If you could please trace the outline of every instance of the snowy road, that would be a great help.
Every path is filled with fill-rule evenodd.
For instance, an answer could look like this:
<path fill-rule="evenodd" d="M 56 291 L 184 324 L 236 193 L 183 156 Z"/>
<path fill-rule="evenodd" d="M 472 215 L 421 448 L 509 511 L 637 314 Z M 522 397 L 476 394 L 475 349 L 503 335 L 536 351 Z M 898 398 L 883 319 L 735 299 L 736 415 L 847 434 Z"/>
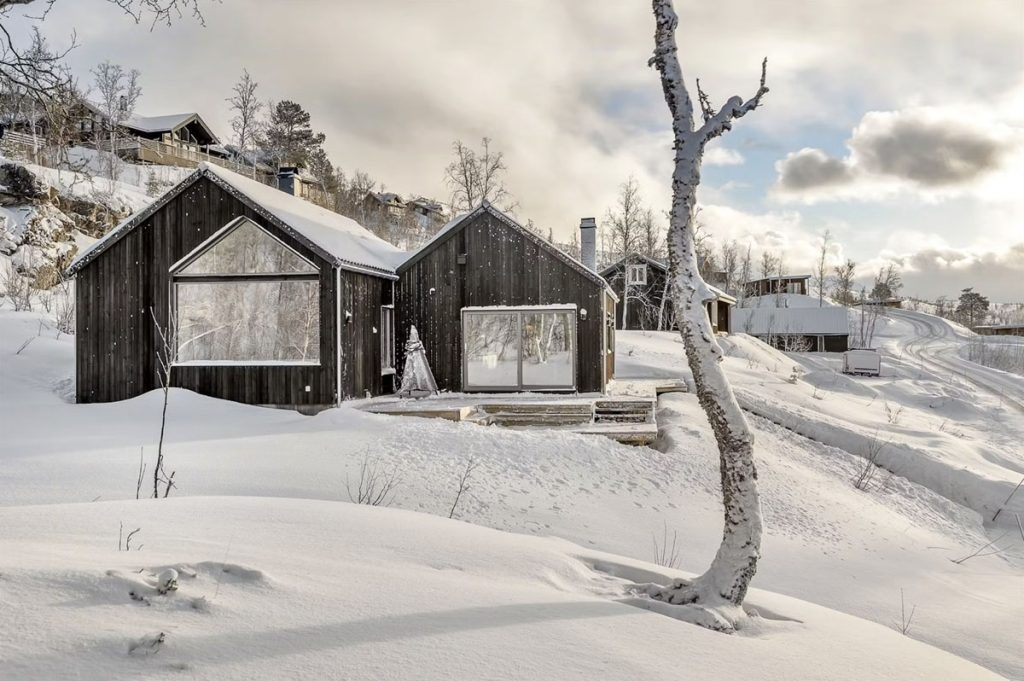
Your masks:
<path fill-rule="evenodd" d="M 1024 377 L 983 366 L 960 357 L 959 350 L 972 336 L 967 330 L 956 326 L 941 318 L 926 314 L 905 310 L 889 310 L 889 315 L 897 325 L 905 325 L 911 329 L 899 330 L 895 345 L 898 351 L 936 374 L 944 374 L 964 380 L 979 388 L 992 394 L 1019 412 L 1024 413 Z"/>

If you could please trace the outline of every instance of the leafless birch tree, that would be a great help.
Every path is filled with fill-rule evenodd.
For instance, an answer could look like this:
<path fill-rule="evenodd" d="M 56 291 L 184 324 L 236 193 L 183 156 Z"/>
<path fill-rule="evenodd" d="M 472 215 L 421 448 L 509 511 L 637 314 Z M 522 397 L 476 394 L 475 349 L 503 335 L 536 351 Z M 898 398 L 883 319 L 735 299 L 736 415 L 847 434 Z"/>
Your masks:
<path fill-rule="evenodd" d="M 139 82 L 140 72 L 136 69 L 127 70 L 120 65 L 105 61 L 93 69 L 94 83 L 98 99 L 97 103 L 106 126 L 109 144 L 108 173 L 109 179 L 116 180 L 118 171 L 117 160 L 117 141 L 120 136 L 120 128 L 132 115 L 142 92 Z"/>
<path fill-rule="evenodd" d="M 856 263 L 852 260 L 847 259 L 844 263 L 833 268 L 834 276 L 834 291 L 833 296 L 838 303 L 845 306 L 852 306 L 856 300 L 854 281 L 856 273 Z"/>
<path fill-rule="evenodd" d="M 827 229 L 822 236 L 814 278 L 814 282 L 818 292 L 819 303 L 819 307 L 823 307 L 823 300 L 829 284 L 829 278 L 827 262 L 829 252 L 832 242 L 832 233 Z"/>
<path fill-rule="evenodd" d="M 699 274 L 694 242 L 694 212 L 705 144 L 731 129 L 734 120 L 756 109 L 769 89 L 765 86 L 767 59 L 763 60 L 759 86 L 754 96 L 745 101 L 734 95 L 717 112 L 698 83 L 697 91 L 703 122 L 695 126 L 693 105 L 679 64 L 675 35 L 678 19 L 670 0 L 652 0 L 656 24 L 654 53 L 649 63 L 659 71 L 665 99 L 671 114 L 675 143 L 672 204 L 667 238 L 672 289 L 680 330 L 699 400 L 711 426 L 719 450 L 724 508 L 724 529 L 721 545 L 707 572 L 692 581 L 680 580 L 667 587 L 650 590 L 653 598 L 686 606 L 690 621 L 716 630 L 731 631 L 743 616 L 742 605 L 760 556 L 762 523 L 754 458 L 754 438 L 722 367 L 723 354 L 705 312 L 705 303 L 716 298 Z"/>
<path fill-rule="evenodd" d="M 474 209 L 485 200 L 507 211 L 514 209 L 515 202 L 511 194 L 504 186 L 504 177 L 507 170 L 502 152 L 492 150 L 490 138 L 483 137 L 479 153 L 459 140 L 455 141 L 452 146 L 454 157 L 445 170 L 445 181 L 452 191 L 450 203 L 453 213 L 462 212 Z"/>
<path fill-rule="evenodd" d="M 252 79 L 247 70 L 243 69 L 243 74 L 238 82 L 233 86 L 233 95 L 226 100 L 230 105 L 230 109 L 235 113 L 230 123 L 238 146 L 238 152 L 244 160 L 248 151 L 252 151 L 252 175 L 255 179 L 257 162 L 256 145 L 260 130 L 260 117 L 264 104 L 256 94 L 258 83 Z"/>

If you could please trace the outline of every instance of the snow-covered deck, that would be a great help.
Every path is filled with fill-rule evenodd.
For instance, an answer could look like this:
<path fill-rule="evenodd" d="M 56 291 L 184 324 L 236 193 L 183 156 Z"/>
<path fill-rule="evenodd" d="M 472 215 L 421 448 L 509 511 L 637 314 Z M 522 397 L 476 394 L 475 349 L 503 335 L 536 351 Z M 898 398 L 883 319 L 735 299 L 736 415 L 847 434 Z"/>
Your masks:
<path fill-rule="evenodd" d="M 686 392 L 685 383 L 671 379 L 638 379 L 612 383 L 607 395 L 585 394 L 557 397 L 541 393 L 491 394 L 444 394 L 416 400 L 408 400 L 388 397 L 369 400 L 360 408 L 373 413 L 396 416 L 410 416 L 515 428 L 537 428 L 566 430 L 580 434 L 599 435 L 627 444 L 648 445 L 657 440 L 656 397 L 665 392 Z"/>

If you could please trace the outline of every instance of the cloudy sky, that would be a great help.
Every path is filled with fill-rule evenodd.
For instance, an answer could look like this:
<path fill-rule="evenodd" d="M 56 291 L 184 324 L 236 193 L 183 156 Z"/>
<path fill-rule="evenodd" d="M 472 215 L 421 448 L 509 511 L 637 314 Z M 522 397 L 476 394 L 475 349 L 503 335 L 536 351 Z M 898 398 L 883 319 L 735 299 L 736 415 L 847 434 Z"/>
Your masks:
<path fill-rule="evenodd" d="M 647 65 L 654 23 L 646 0 L 438 0 L 225 0 L 204 4 L 205 28 L 186 18 L 169 28 L 138 27 L 103 0 L 59 0 L 43 27 L 51 43 L 60 44 L 74 28 L 81 44 L 70 59 L 83 84 L 92 66 L 107 58 L 142 71 L 144 115 L 198 110 L 223 138 L 228 136 L 230 114 L 224 100 L 244 67 L 258 80 L 263 98 L 296 100 L 309 110 L 336 163 L 348 171 L 363 169 L 394 191 L 448 197 L 442 178 L 452 141 L 491 137 L 508 159 L 507 185 L 519 200 L 518 215 L 566 239 L 582 216 L 603 216 L 626 177 L 636 175 L 648 204 L 667 209 L 671 163 L 669 122 L 655 73 Z M 701 192 L 704 222 L 714 236 L 783 253 L 790 271 L 809 270 L 820 233 L 829 228 L 838 240 L 832 259 L 853 258 L 865 271 L 892 260 L 902 264 L 908 294 L 953 295 L 970 284 L 999 301 L 1024 301 L 1024 0 L 679 0 L 681 62 L 688 78 L 699 77 L 715 102 L 755 91 L 760 59 L 768 55 L 770 93 L 760 108 L 709 149 Z"/>

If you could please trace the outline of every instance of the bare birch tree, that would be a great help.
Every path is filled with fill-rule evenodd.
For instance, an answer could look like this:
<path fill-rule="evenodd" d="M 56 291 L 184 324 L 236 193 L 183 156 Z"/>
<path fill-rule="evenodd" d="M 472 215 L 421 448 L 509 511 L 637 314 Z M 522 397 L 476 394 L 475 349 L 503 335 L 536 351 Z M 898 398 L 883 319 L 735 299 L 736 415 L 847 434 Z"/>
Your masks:
<path fill-rule="evenodd" d="M 256 142 L 259 137 L 261 122 L 260 115 L 265 105 L 256 94 L 258 83 L 252 79 L 247 70 L 243 68 L 243 74 L 238 82 L 233 86 L 233 95 L 226 100 L 230 105 L 230 109 L 235 113 L 230 123 L 234 133 L 239 155 L 245 160 L 247 151 L 251 151 L 252 157 L 252 177 L 256 178 L 257 157 Z"/>
<path fill-rule="evenodd" d="M 634 252 L 639 253 L 643 242 L 642 225 L 644 210 L 639 192 L 639 186 L 635 177 L 631 175 L 620 185 L 616 205 L 607 211 L 604 223 L 610 250 L 608 256 L 611 261 L 616 261 Z"/>
<path fill-rule="evenodd" d="M 833 295 L 836 301 L 843 305 L 848 307 L 853 305 L 856 301 L 854 282 L 856 274 L 856 263 L 852 260 L 847 259 L 844 263 L 833 268 L 834 276 L 834 291 Z"/>
<path fill-rule="evenodd" d="M 485 200 L 508 212 L 515 208 L 514 198 L 504 185 L 504 178 L 507 168 L 504 162 L 503 152 L 492 150 L 490 138 L 483 137 L 479 153 L 457 139 L 452 146 L 454 157 L 445 170 L 445 180 L 452 192 L 450 202 L 453 213 L 462 212 L 474 209 Z"/>
<path fill-rule="evenodd" d="M 823 307 L 823 300 L 829 284 L 829 278 L 827 262 L 829 252 L 832 242 L 832 235 L 830 230 L 826 230 L 822 235 L 814 279 L 816 287 L 818 291 L 819 307 Z"/>
<path fill-rule="evenodd" d="M 92 70 L 98 100 L 97 104 L 104 119 L 109 142 L 108 173 L 109 179 L 116 180 L 118 171 L 117 142 L 121 134 L 121 127 L 132 115 L 142 92 L 139 82 L 140 72 L 136 69 L 127 70 L 120 65 L 105 61 Z"/>
<path fill-rule="evenodd" d="M 747 284 L 751 281 L 753 274 L 753 265 L 751 251 L 751 247 L 749 243 L 743 257 L 740 262 L 739 269 L 739 280 L 737 288 L 738 307 L 744 307 L 748 292 Z"/>
<path fill-rule="evenodd" d="M 744 615 L 741 606 L 757 567 L 760 551 L 762 523 L 754 457 L 754 438 L 722 367 L 723 354 L 705 312 L 705 303 L 716 298 L 699 274 L 694 241 L 694 212 L 705 144 L 731 129 L 734 121 L 757 108 L 768 89 L 765 84 L 767 59 L 762 62 L 760 84 L 754 96 L 745 101 L 734 95 L 717 112 L 698 83 L 697 90 L 703 122 L 695 126 L 693 105 L 679 64 L 675 35 L 678 19 L 670 0 L 652 0 L 656 24 L 654 53 L 649 63 L 659 71 L 665 100 L 672 117 L 674 149 L 673 195 L 667 239 L 672 289 L 682 339 L 699 401 L 709 421 L 719 450 L 724 508 L 724 529 L 721 545 L 707 572 L 692 581 L 680 580 L 669 586 L 650 590 L 653 598 L 686 606 L 685 613 L 691 621 L 716 630 L 731 631 Z"/>

